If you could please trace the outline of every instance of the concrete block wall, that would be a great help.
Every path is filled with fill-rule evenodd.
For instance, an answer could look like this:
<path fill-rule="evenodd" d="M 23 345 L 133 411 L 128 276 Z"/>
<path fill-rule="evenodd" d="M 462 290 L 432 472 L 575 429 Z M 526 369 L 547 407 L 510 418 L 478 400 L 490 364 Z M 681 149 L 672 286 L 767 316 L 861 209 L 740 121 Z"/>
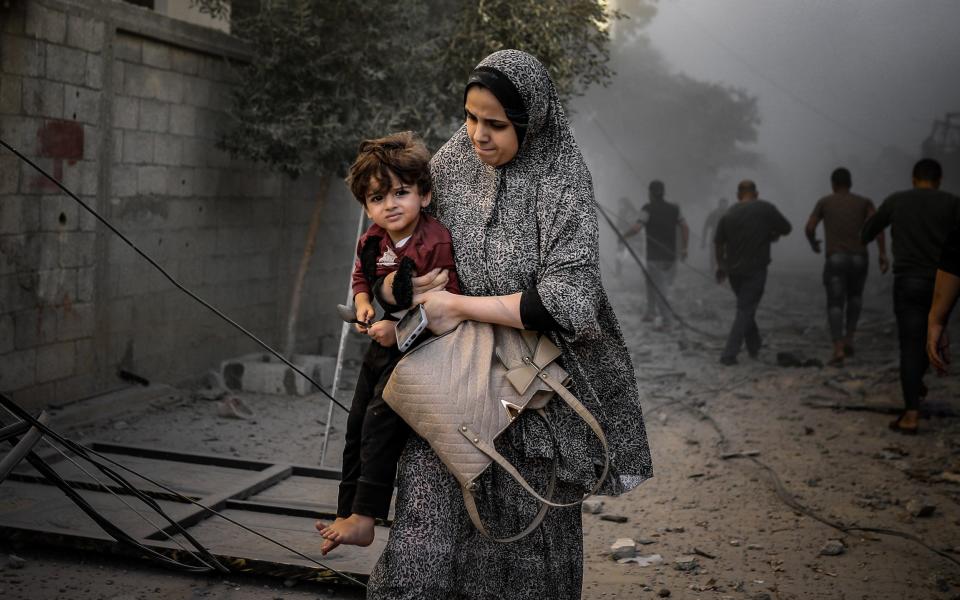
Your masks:
<path fill-rule="evenodd" d="M 16 0 L 0 14 L 0 136 L 48 170 L 115 225 L 178 280 L 270 344 L 280 346 L 293 280 L 319 184 L 317 176 L 292 181 L 261 166 L 232 158 L 216 148 L 217 136 L 225 125 L 231 88 L 239 83 L 234 67 L 246 58 L 244 45 L 224 33 L 180 22 L 123 3 L 106 0 Z M 115 374 L 120 367 L 152 380 L 177 382 L 216 366 L 222 359 L 258 349 L 254 344 L 187 297 L 75 203 L 6 151 L 0 151 L 0 390 L 33 407 L 67 402 L 121 385 Z M 340 328 L 332 308 L 345 297 L 355 235 L 357 208 L 340 182 L 335 182 L 326 201 L 323 229 L 304 293 L 297 348 L 301 352 L 333 351 Z"/>

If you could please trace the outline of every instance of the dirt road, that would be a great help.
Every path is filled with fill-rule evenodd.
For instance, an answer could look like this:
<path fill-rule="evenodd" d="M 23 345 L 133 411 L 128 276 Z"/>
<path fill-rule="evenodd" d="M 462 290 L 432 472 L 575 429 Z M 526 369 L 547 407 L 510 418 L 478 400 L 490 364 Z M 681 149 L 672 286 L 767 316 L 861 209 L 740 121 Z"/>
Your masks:
<path fill-rule="evenodd" d="M 906 437 L 889 432 L 886 425 L 899 400 L 889 280 L 871 276 L 856 356 L 843 368 L 784 368 L 775 364 L 778 351 L 823 360 L 829 356 L 819 274 L 813 269 L 773 270 L 759 320 L 765 344 L 758 362 L 742 356 L 740 365 L 722 368 L 717 362 L 721 340 L 687 332 L 658 333 L 640 319 L 643 291 L 636 271 L 609 287 L 636 363 L 657 476 L 623 498 L 605 498 L 602 513 L 585 515 L 585 599 L 621 598 L 876 599 L 960 598 L 960 451 L 960 377 L 927 380 L 930 390 L 920 436 Z M 316 463 L 327 405 L 318 398 L 242 397 L 258 411 L 255 423 L 217 418 L 214 403 L 184 392 L 173 404 L 118 421 L 108 419 L 98 425 L 70 433 L 73 438 L 87 437 L 297 463 Z M 141 562 L 0 544 L 0 549 L 25 558 L 23 568 L 0 570 L 0 598 L 214 598 L 218 599 L 356 597 L 343 590 L 317 586 L 284 587 L 279 581 L 232 577 L 190 577 L 163 571 Z M 678 310 L 703 330 L 724 334 L 732 316 L 733 294 L 688 270 L 682 271 L 672 295 Z M 623 537 L 635 540 L 639 556 L 661 555 L 660 565 L 618 564 L 609 555 L 610 544 Z M 877 533 L 870 528 L 896 531 L 913 539 Z M 626 517 L 624 524 L 600 519 L 603 515 Z"/>

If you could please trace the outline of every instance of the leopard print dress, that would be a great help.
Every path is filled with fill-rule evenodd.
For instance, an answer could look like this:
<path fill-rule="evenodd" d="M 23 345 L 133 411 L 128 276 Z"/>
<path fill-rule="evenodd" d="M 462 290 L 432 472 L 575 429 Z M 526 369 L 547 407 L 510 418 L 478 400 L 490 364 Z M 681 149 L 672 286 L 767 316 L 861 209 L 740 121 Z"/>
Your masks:
<path fill-rule="evenodd" d="M 563 351 L 562 363 L 571 376 L 571 389 L 601 423 L 610 445 L 611 470 L 602 492 L 613 495 L 633 489 L 653 473 L 632 361 L 600 279 L 597 219 L 591 178 L 546 68 L 532 56 L 512 49 L 494 53 L 480 63 L 504 73 L 520 92 L 530 117 L 522 147 L 513 161 L 497 168 L 482 163 L 475 153 L 464 126 L 437 153 L 432 160 L 434 212 L 452 233 L 456 263 L 463 293 L 478 296 L 508 295 L 536 286 L 543 304 L 563 330 L 549 334 Z M 583 555 L 580 507 L 551 509 L 540 527 L 525 539 L 509 544 L 494 543 L 477 532 L 467 516 L 458 484 L 423 439 L 412 437 L 400 459 L 395 521 L 385 550 L 371 576 L 367 598 L 382 600 L 580 599 Z M 575 500 L 593 485 L 599 472 L 602 450 L 588 427 L 561 401 L 548 406 L 548 423 L 534 413 L 524 413 L 497 441 L 497 447 L 537 488 L 545 490 L 554 460 L 558 465 L 557 499 Z M 491 468 L 484 476 L 478 496 L 481 514 L 493 534 L 502 537 L 521 530 L 536 514 L 539 504 L 499 468 Z"/>

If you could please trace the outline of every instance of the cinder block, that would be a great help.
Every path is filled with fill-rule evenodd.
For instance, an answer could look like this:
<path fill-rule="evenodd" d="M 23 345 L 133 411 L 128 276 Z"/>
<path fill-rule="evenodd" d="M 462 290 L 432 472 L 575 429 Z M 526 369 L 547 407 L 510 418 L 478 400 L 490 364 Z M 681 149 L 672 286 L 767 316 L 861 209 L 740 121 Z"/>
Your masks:
<path fill-rule="evenodd" d="M 0 156 L 0 194 L 6 195 L 15 193 L 19 188 L 19 184 L 20 170 L 17 164 L 17 157 L 7 154 L 4 156 Z M 6 220 L 3 215 L 7 213 L 5 205 L 9 200 L 5 197 L 0 203 L 0 233 L 6 233 L 20 231 L 20 225 L 19 221 L 15 224 L 16 229 L 12 224 L 8 230 Z"/>
<path fill-rule="evenodd" d="M 209 80 L 199 77 L 190 77 L 188 76 L 184 78 L 185 84 L 183 102 L 189 105 L 206 108 L 210 105 L 211 92 L 213 84 Z"/>
<path fill-rule="evenodd" d="M 169 45 L 151 40 L 144 40 L 142 48 L 142 60 L 143 64 L 164 69 L 170 69 L 172 65 L 171 47 Z"/>
<path fill-rule="evenodd" d="M 0 78 L 0 114 L 14 115 L 20 112 L 22 105 L 22 87 L 20 77 L 9 75 L 2 75 Z"/>
<path fill-rule="evenodd" d="M 170 195 L 183 198 L 192 196 L 194 192 L 193 179 L 194 181 L 194 169 L 187 168 L 170 169 L 170 179 L 168 191 Z M 182 154 L 181 156 L 181 162 L 183 162 Z"/>
<path fill-rule="evenodd" d="M 159 164 L 164 165 L 177 166 L 182 163 L 182 141 L 180 137 L 172 135 L 165 135 L 161 134 L 156 136 L 155 141 L 155 161 Z M 177 182 L 171 181 L 171 185 Z"/>
<path fill-rule="evenodd" d="M 193 136 L 196 132 L 196 111 L 193 107 L 182 104 L 170 105 L 170 132 L 175 134 L 187 136 Z"/>
<path fill-rule="evenodd" d="M 97 234 L 92 232 L 77 232 L 61 234 L 60 238 L 62 243 L 60 254 L 60 262 L 62 267 L 66 268 L 85 267 L 92 266 L 95 262 L 95 246 Z"/>
<path fill-rule="evenodd" d="M 104 67 L 112 69 L 112 77 L 111 86 L 115 96 L 120 96 L 125 88 L 125 76 L 127 63 L 115 59 L 111 65 Z"/>
<path fill-rule="evenodd" d="M 123 163 L 146 164 L 154 163 L 154 136 L 151 134 L 133 130 L 133 131 L 123 131 Z"/>
<path fill-rule="evenodd" d="M 82 84 L 85 78 L 87 58 L 87 53 L 81 50 L 52 44 L 48 44 L 46 50 L 46 77 L 58 81 L 74 84 Z"/>
<path fill-rule="evenodd" d="M 45 61 L 44 62 L 45 46 L 42 42 L 23 37 L 11 35 L 2 35 L 0 39 L 0 72 L 34 77 L 42 77 L 44 73 Z"/>
<path fill-rule="evenodd" d="M 169 104 L 164 102 L 159 102 L 154 100 L 142 99 L 140 105 L 139 129 L 147 131 L 160 132 L 166 132 L 169 128 Z"/>
<path fill-rule="evenodd" d="M 89 125 L 84 125 L 83 129 L 84 133 L 84 144 L 83 155 L 86 160 L 97 160 L 99 157 L 99 152 L 101 137 L 101 133 L 99 128 Z"/>
<path fill-rule="evenodd" d="M 252 354 L 221 362 L 220 372 L 226 385 L 229 389 L 272 394 L 295 395 L 303 396 L 313 392 L 313 386 L 303 377 L 287 366 L 268 354 Z M 308 357 L 298 356 L 292 362 L 299 368 L 315 379 L 323 377 L 325 371 L 330 371 L 329 367 L 322 366 L 325 361 L 315 360 L 328 357 L 310 357 L 311 362 L 298 362 Z"/>
<path fill-rule="evenodd" d="M 40 307 L 19 311 L 13 314 L 13 318 L 15 329 L 14 339 L 16 348 L 21 350 L 55 342 L 57 337 L 57 315 L 52 307 Z"/>
<path fill-rule="evenodd" d="M 0 136 L 20 152 L 30 156 L 36 156 L 38 152 L 38 130 L 43 124 L 41 119 L 18 116 L 6 116 L 0 120 Z"/>
<path fill-rule="evenodd" d="M 40 230 L 48 232 L 75 231 L 79 225 L 78 213 L 79 207 L 74 200 L 65 196 L 43 196 L 38 199 L 40 206 Z"/>
<path fill-rule="evenodd" d="M 199 72 L 200 64 L 200 55 L 192 51 L 175 47 L 171 47 L 171 69 L 184 74 L 195 75 Z"/>
<path fill-rule="evenodd" d="M 84 372 L 76 368 L 78 375 L 59 380 L 52 384 L 55 386 L 55 402 L 61 403 L 82 398 L 87 398 L 100 391 L 95 371 Z"/>
<path fill-rule="evenodd" d="M 69 310 L 63 310 L 58 325 L 58 339 L 66 341 L 92 337 L 95 330 L 95 313 L 93 304 L 73 304 Z"/>
<path fill-rule="evenodd" d="M 142 38 L 135 37 L 131 35 L 121 33 L 116 36 L 114 47 L 114 55 L 117 59 L 133 63 L 142 63 L 142 52 L 143 42 Z"/>
<path fill-rule="evenodd" d="M 36 362 L 37 370 L 36 381 L 45 383 L 74 375 L 75 353 L 75 344 L 68 342 L 43 346 L 37 349 Z"/>
<path fill-rule="evenodd" d="M 126 96 L 115 96 L 113 100 L 113 126 L 118 128 L 131 129 L 137 129 L 139 108 L 140 99 Z"/>
<path fill-rule="evenodd" d="M 96 373 L 97 366 L 95 345 L 93 339 L 88 338 L 75 341 L 75 370 L 79 375 Z"/>
<path fill-rule="evenodd" d="M 14 322 L 11 314 L 0 314 L 0 355 L 1 355 L 14 351 Z M 0 358 L 0 362 L 4 359 Z"/>
<path fill-rule="evenodd" d="M 72 300 L 76 295 L 76 269 L 52 269 L 48 270 L 37 271 L 37 277 L 38 283 L 36 291 L 37 300 L 47 305 L 58 305 Z"/>
<path fill-rule="evenodd" d="M 30 348 L 29 350 L 17 351 L 0 356 L 0 389 L 7 392 L 21 389 L 33 385 L 36 381 L 36 351 Z"/>
<path fill-rule="evenodd" d="M 168 189 L 167 182 L 167 168 L 158 166 L 140 166 L 138 169 L 138 193 L 145 194 L 166 195 Z"/>
<path fill-rule="evenodd" d="M 126 64 L 124 71 L 124 94 L 144 98 L 148 98 L 177 103 L 182 101 L 184 90 L 183 76 L 177 73 L 140 65 Z"/>
<path fill-rule="evenodd" d="M 64 43 L 66 36 L 66 13 L 50 9 L 35 2 L 27 2 L 26 6 L 27 10 L 26 15 L 25 30 L 28 35 L 40 39 L 56 43 Z"/>
<path fill-rule="evenodd" d="M 68 15 L 66 35 L 67 37 L 67 44 L 74 47 L 91 52 L 101 52 L 104 42 L 104 23 L 101 21 L 89 19 L 74 15 Z"/>
<path fill-rule="evenodd" d="M 25 78 L 22 83 L 22 89 L 23 95 L 22 99 L 23 111 L 28 115 L 32 115 L 59 119 L 63 117 L 64 99 L 64 85 L 60 83 L 30 78 Z"/>
<path fill-rule="evenodd" d="M 78 268 L 77 277 L 77 294 L 76 298 L 77 302 L 90 303 L 94 301 L 96 286 L 96 267 Z"/>
<path fill-rule="evenodd" d="M 103 77 L 104 61 L 102 55 L 88 54 L 87 56 L 84 80 L 84 83 L 87 87 L 98 90 L 102 89 L 103 85 Z"/>
<path fill-rule="evenodd" d="M 63 113 L 65 117 L 72 120 L 95 125 L 99 123 L 100 115 L 100 92 L 81 87 L 66 85 L 64 91 L 64 106 Z"/>
<path fill-rule="evenodd" d="M 138 190 L 137 167 L 130 165 L 113 165 L 111 172 L 111 193 L 114 198 L 127 198 L 136 195 Z"/>

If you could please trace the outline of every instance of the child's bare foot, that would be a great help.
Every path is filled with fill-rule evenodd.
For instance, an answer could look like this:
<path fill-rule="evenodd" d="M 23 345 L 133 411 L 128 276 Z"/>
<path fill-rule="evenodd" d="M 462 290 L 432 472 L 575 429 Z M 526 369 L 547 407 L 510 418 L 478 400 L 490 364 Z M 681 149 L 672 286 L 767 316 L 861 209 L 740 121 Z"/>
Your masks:
<path fill-rule="evenodd" d="M 321 548 L 322 555 L 326 554 L 341 544 L 368 546 L 375 540 L 375 521 L 373 517 L 355 514 L 345 519 L 339 517 L 331 525 L 326 526 L 319 522 L 315 525 L 325 540 Z"/>

